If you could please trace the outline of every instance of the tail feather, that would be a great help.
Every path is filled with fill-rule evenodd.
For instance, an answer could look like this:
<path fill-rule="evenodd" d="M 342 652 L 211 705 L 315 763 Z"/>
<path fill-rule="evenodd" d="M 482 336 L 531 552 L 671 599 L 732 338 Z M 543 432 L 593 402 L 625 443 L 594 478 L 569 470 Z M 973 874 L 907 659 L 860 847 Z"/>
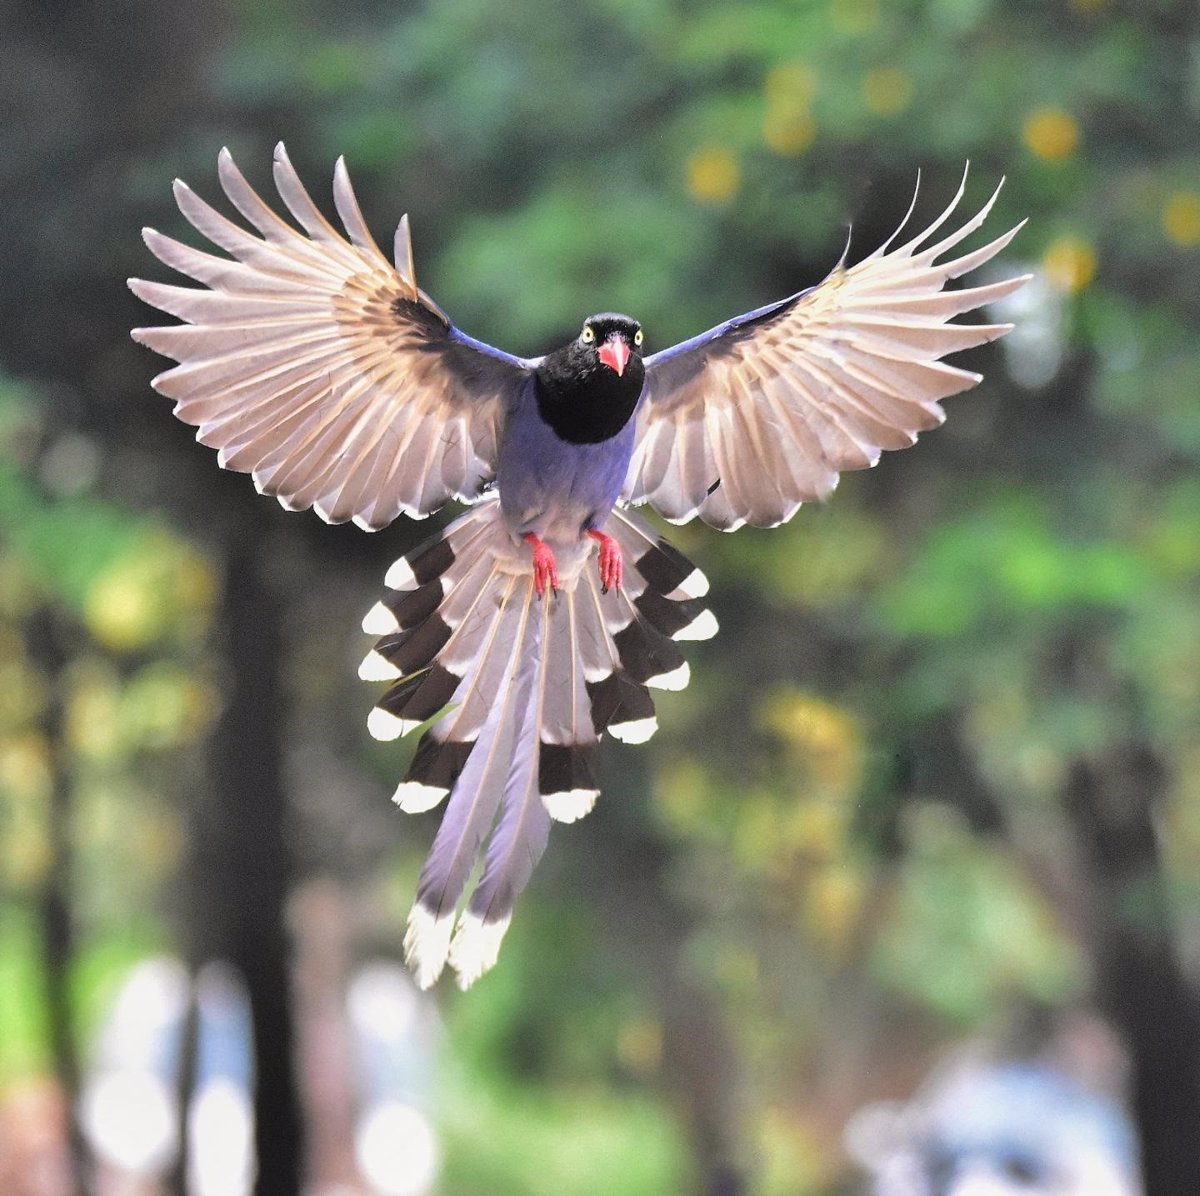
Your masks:
<path fill-rule="evenodd" d="M 615 511 L 608 529 L 620 544 L 627 567 L 622 590 L 604 595 L 591 560 L 552 599 L 538 600 L 526 551 L 508 535 L 495 500 L 486 500 L 388 570 L 389 593 L 364 619 L 364 629 L 380 637 L 360 672 L 367 678 L 392 681 L 372 712 L 368 728 L 380 738 L 394 738 L 441 714 L 424 733 L 394 800 L 408 813 L 430 809 L 449 794 L 449 802 L 422 873 L 405 940 L 406 953 L 423 988 L 433 983 L 449 961 L 464 989 L 493 965 L 515 902 L 545 848 L 552 821 L 572 822 L 589 812 L 598 796 L 596 773 L 599 737 L 604 731 L 627 742 L 642 742 L 657 726 L 650 688 L 683 688 L 689 671 L 675 641 L 712 635 L 717 624 L 700 600 L 708 585 L 702 574 L 636 516 Z M 480 878 L 456 923 L 455 918 L 488 833 L 492 833 Z"/>
<path fill-rule="evenodd" d="M 544 649 L 549 620 L 545 615 L 541 621 L 542 647 L 531 641 L 526 647 L 526 664 L 516 681 L 514 740 L 516 751 L 504 789 L 500 816 L 488 847 L 483 873 L 458 924 L 450 947 L 449 960 L 456 973 L 460 987 L 465 989 L 494 964 L 518 895 L 525 887 L 548 842 L 551 818 L 538 790 L 539 753 L 535 750 L 545 693 Z"/>
<path fill-rule="evenodd" d="M 405 941 L 406 956 L 421 987 L 428 987 L 438 978 L 448 958 L 455 915 L 484 839 L 491 827 L 515 760 L 519 758 L 517 734 L 523 722 L 520 711 L 522 694 L 513 680 L 524 650 L 529 602 L 518 600 L 507 605 L 520 616 L 505 663 L 508 683 L 502 685 L 452 790 L 452 794 L 419 881 L 416 902 L 411 913 Z"/>
<path fill-rule="evenodd" d="M 602 631 L 597 620 L 588 621 L 586 608 L 581 611 L 580 585 L 560 595 L 560 609 L 554 610 L 547 642 L 544 647 L 545 669 L 544 687 L 545 691 L 540 732 L 541 742 L 548 744 L 569 744 L 595 740 L 590 718 L 586 684 L 586 644 L 590 646 Z"/>

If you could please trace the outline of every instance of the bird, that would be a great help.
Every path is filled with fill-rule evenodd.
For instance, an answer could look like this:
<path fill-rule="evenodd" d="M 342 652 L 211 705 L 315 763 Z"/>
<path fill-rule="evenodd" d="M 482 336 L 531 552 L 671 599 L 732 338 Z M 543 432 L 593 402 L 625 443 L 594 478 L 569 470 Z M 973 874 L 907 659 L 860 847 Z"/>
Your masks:
<path fill-rule="evenodd" d="M 986 221 L 1000 188 L 975 215 L 935 239 L 960 207 L 967 179 L 932 225 L 903 240 L 917 197 L 893 237 L 852 266 L 846 250 L 822 282 L 647 355 L 642 325 L 611 310 L 584 319 L 575 338 L 540 357 L 521 358 L 466 335 L 417 283 L 408 216 L 400 218 L 390 262 L 372 238 L 341 157 L 335 164 L 332 196 L 344 233 L 330 222 L 307 193 L 281 142 L 275 149 L 272 175 L 290 222 L 265 203 L 223 148 L 218 157 L 219 184 L 243 223 L 229 219 L 177 179 L 173 195 L 184 217 L 222 256 L 147 229 L 143 238 L 155 258 L 200 287 L 129 279 L 134 294 L 181 323 L 133 329 L 133 339 L 177 363 L 151 381 L 226 469 L 242 472 L 289 510 L 312 509 L 324 520 L 378 531 L 402 515 L 422 519 L 454 499 L 467 508 L 441 531 L 392 565 L 362 628 L 377 640 L 358 671 L 364 680 L 389 683 L 368 716 L 368 731 L 381 741 L 423 732 L 393 799 L 407 813 L 447 804 L 422 871 L 403 942 L 417 985 L 428 989 L 449 965 L 464 990 L 495 964 L 515 903 L 547 845 L 551 824 L 583 818 L 598 799 L 597 756 L 601 735 L 640 744 L 658 727 L 650 689 L 681 690 L 690 679 L 681 644 L 716 633 L 706 576 L 634 510 L 645 504 L 673 524 L 697 518 L 719 530 L 778 526 L 807 502 L 828 497 L 843 471 L 865 468 L 944 421 L 942 400 L 982 380 L 940 358 L 998 338 L 1010 323 L 951 323 L 954 317 L 1003 299 L 1028 279 L 1020 274 L 950 291 L 944 284 L 983 265 L 1009 245 L 1020 224 L 970 252 L 946 256 Z"/>

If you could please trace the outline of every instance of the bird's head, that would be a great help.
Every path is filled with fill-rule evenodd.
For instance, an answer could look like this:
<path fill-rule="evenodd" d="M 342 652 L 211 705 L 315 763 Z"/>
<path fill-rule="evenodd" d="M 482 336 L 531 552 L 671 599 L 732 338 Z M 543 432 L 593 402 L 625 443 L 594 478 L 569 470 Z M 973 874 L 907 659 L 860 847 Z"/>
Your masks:
<path fill-rule="evenodd" d="M 577 343 L 587 356 L 592 356 L 618 376 L 623 375 L 631 357 L 640 359 L 643 334 L 640 324 L 630 317 L 616 313 L 601 313 L 590 317 L 584 321 Z"/>

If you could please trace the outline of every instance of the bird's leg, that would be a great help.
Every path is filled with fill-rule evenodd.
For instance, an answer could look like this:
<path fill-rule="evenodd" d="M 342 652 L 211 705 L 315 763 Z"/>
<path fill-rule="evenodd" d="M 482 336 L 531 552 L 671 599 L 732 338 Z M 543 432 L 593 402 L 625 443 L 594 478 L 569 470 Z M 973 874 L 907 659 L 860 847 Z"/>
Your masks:
<path fill-rule="evenodd" d="M 540 600 L 548 585 L 555 595 L 558 590 L 558 579 L 555 559 L 551 548 L 537 535 L 531 532 L 522 537 L 523 541 L 531 546 L 532 552 L 535 589 Z"/>
<path fill-rule="evenodd" d="M 598 530 L 588 530 L 586 534 L 599 542 L 600 546 L 598 562 L 603 593 L 607 593 L 610 588 L 620 589 L 623 575 L 623 558 L 619 543 L 612 537 Z"/>

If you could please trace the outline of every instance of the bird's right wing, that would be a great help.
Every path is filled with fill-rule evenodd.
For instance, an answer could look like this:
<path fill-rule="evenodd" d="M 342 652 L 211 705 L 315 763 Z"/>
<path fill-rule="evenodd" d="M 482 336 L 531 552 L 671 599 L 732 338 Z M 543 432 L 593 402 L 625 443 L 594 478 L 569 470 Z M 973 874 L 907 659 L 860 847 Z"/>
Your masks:
<path fill-rule="evenodd" d="M 342 160 L 335 166 L 334 199 L 349 240 L 330 225 L 305 191 L 281 144 L 275 149 L 274 176 L 280 195 L 304 233 L 276 215 L 247 183 L 226 150 L 219 157 L 219 176 L 227 197 L 260 236 L 225 218 L 177 180 L 174 195 L 191 225 L 234 259 L 209 255 L 149 229 L 144 238 L 162 262 L 204 285 L 205 290 L 130 279 L 133 292 L 185 324 L 135 329 L 133 338 L 180 363 L 154 379 L 155 389 L 176 400 L 175 415 L 198 428 L 197 439 L 218 450 L 221 466 L 251 474 L 259 491 L 274 495 L 289 509 L 313 508 L 329 523 L 349 520 L 374 531 L 400 515 L 425 516 L 451 497 L 472 500 L 494 474 L 499 423 L 506 399 L 518 389 L 532 364 L 461 334 L 415 282 L 407 217 L 396 232 L 396 268 L 384 257 L 366 227 Z"/>

